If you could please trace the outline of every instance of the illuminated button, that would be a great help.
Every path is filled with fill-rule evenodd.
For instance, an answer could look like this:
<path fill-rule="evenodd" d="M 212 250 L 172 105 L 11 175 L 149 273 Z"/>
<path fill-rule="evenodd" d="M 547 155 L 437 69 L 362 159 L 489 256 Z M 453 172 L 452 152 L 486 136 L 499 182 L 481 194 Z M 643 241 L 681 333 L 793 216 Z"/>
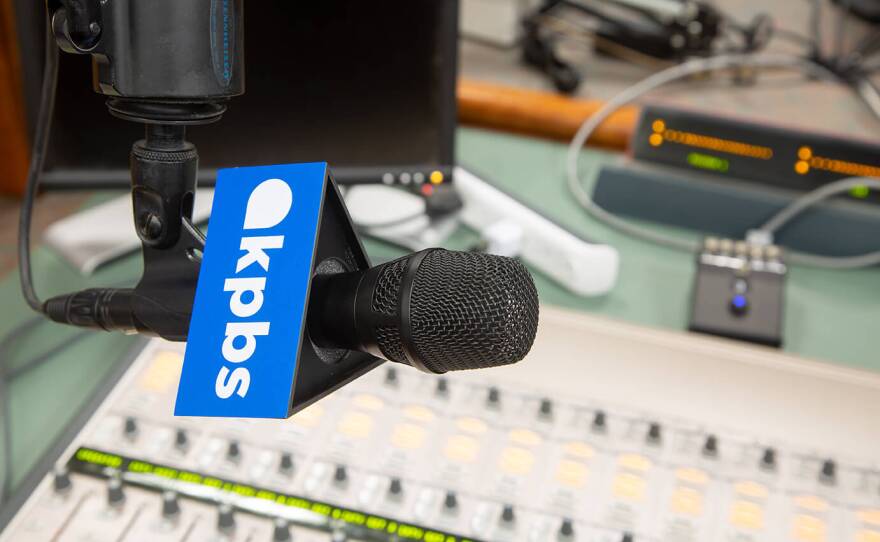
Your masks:
<path fill-rule="evenodd" d="M 435 416 L 432 410 L 420 405 L 410 405 L 404 408 L 404 415 L 409 419 L 421 422 L 429 422 L 433 420 Z"/>
<path fill-rule="evenodd" d="M 795 516 L 792 527 L 792 535 L 793 539 L 799 542 L 824 542 L 827 538 L 827 524 L 821 519 L 814 516 L 802 514 Z"/>
<path fill-rule="evenodd" d="M 757 504 L 751 501 L 739 500 L 734 502 L 731 508 L 730 522 L 735 528 L 755 531 L 759 531 L 763 529 L 764 525 L 764 516 L 763 509 Z"/>
<path fill-rule="evenodd" d="M 676 478 L 680 481 L 693 485 L 697 485 L 701 486 L 707 484 L 709 480 L 708 474 L 702 470 L 694 468 L 680 468 L 675 471 Z"/>
<path fill-rule="evenodd" d="M 584 486 L 589 472 L 589 469 L 583 464 L 579 462 L 570 460 L 564 460 L 559 463 L 556 474 L 556 478 L 559 483 L 568 487 L 577 488 Z"/>
<path fill-rule="evenodd" d="M 373 425 L 373 418 L 368 415 L 361 412 L 348 412 L 340 422 L 338 428 L 339 432 L 351 438 L 365 438 L 371 433 Z"/>
<path fill-rule="evenodd" d="M 762 500 L 767 498 L 769 494 L 767 487 L 754 481 L 742 481 L 735 484 L 734 487 L 735 492 L 739 495 L 745 497 Z"/>
<path fill-rule="evenodd" d="M 377 411 L 381 410 L 384 406 L 384 401 L 380 398 L 374 395 L 368 394 L 360 394 L 354 398 L 353 402 L 355 406 L 366 410 Z"/>
<path fill-rule="evenodd" d="M 591 459 L 595 454 L 593 447 L 583 442 L 575 441 L 567 443 L 564 447 L 564 451 L 567 455 L 582 459 Z"/>
<path fill-rule="evenodd" d="M 872 530 L 861 530 L 856 534 L 855 541 L 858 542 L 880 542 L 880 531 Z"/>
<path fill-rule="evenodd" d="M 652 462 L 647 458 L 638 454 L 624 454 L 619 457 L 617 462 L 619 466 L 632 471 L 645 472 L 652 468 Z"/>
<path fill-rule="evenodd" d="M 391 438 L 392 445 L 400 449 L 410 450 L 422 447 L 426 439 L 426 431 L 423 427 L 416 425 L 407 423 L 396 426 Z"/>
<path fill-rule="evenodd" d="M 413 174 L 413 181 L 417 184 L 423 184 L 425 180 L 425 175 L 421 172 L 417 172 Z"/>
<path fill-rule="evenodd" d="M 465 435 L 454 435 L 448 441 L 444 451 L 447 458 L 454 461 L 464 463 L 471 463 L 476 459 L 479 448 L 478 442 L 474 439 Z"/>
<path fill-rule="evenodd" d="M 511 442 L 524 446 L 536 446 L 542 442 L 541 436 L 537 433 L 528 429 L 515 429 L 510 431 L 509 438 Z"/>
<path fill-rule="evenodd" d="M 441 184 L 444 180 L 444 175 L 440 170 L 436 170 L 430 173 L 429 179 L 432 184 Z"/>
<path fill-rule="evenodd" d="M 673 493 L 670 504 L 673 511 L 681 515 L 698 516 L 702 515 L 703 505 L 703 495 L 698 491 L 689 487 L 679 487 Z"/>
<path fill-rule="evenodd" d="M 856 514 L 858 519 L 863 523 L 876 527 L 880 527 L 880 509 L 861 509 Z"/>
<path fill-rule="evenodd" d="M 476 434 L 484 434 L 488 429 L 487 423 L 477 418 L 471 417 L 458 418 L 456 424 L 459 430 L 467 433 Z"/>
<path fill-rule="evenodd" d="M 813 495 L 803 495 L 799 496 L 795 496 L 793 500 L 796 506 L 800 509 L 816 513 L 822 513 L 828 510 L 829 506 L 828 502 L 824 499 Z"/>
<path fill-rule="evenodd" d="M 617 474 L 614 480 L 613 485 L 613 494 L 618 498 L 635 501 L 642 500 L 644 497 L 646 489 L 646 482 L 644 478 L 633 473 L 626 472 Z"/>
<path fill-rule="evenodd" d="M 182 361 L 182 357 L 180 353 L 171 351 L 162 351 L 157 353 L 139 380 L 139 387 L 146 391 L 150 391 L 159 394 L 169 391 L 172 387 L 176 385 L 179 379 Z"/>
<path fill-rule="evenodd" d="M 507 474 L 520 475 L 528 474 L 531 470 L 534 464 L 534 454 L 530 451 L 524 448 L 516 447 L 509 447 L 502 452 L 499 464 L 500 469 Z"/>
<path fill-rule="evenodd" d="M 745 315 L 748 311 L 749 306 L 749 302 L 747 296 L 741 294 L 737 294 L 732 296 L 729 304 L 729 309 L 732 314 L 736 316 L 741 316 Z"/>
<path fill-rule="evenodd" d="M 604 433 L 607 429 L 607 417 L 605 412 L 601 410 L 597 410 L 594 415 L 592 422 L 591 427 L 594 432 L 600 433 Z"/>

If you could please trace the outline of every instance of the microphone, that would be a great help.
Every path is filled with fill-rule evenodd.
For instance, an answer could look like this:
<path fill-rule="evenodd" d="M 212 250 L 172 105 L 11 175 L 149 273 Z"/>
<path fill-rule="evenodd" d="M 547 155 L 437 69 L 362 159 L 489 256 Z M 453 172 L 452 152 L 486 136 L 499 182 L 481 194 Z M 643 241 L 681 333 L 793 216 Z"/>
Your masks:
<path fill-rule="evenodd" d="M 430 373 L 494 367 L 515 363 L 525 357 L 535 340 L 539 315 L 537 291 L 531 276 L 522 263 L 515 259 L 485 254 L 428 249 L 385 264 L 360 271 L 318 275 L 313 279 L 308 316 L 308 329 L 312 342 L 321 347 L 362 351 L 394 362 L 406 364 Z"/>

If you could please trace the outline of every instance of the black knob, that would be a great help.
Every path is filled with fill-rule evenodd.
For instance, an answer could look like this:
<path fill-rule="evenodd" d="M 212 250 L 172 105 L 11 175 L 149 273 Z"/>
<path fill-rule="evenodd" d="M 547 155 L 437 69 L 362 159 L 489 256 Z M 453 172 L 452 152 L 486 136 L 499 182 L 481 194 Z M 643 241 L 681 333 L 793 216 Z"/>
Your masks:
<path fill-rule="evenodd" d="M 292 537 L 289 524 L 286 520 L 280 518 L 275 518 L 274 523 L 272 542 L 292 542 Z"/>
<path fill-rule="evenodd" d="M 512 505 L 505 505 L 502 510 L 501 517 L 501 522 L 508 524 L 515 522 L 515 513 L 514 509 Z"/>
<path fill-rule="evenodd" d="M 704 444 L 702 451 L 703 455 L 708 457 L 713 458 L 717 457 L 718 453 L 718 438 L 714 435 L 708 435 Z"/>
<path fill-rule="evenodd" d="M 566 540 L 570 539 L 574 537 L 574 526 L 572 520 L 565 518 L 562 522 L 560 526 L 559 533 L 559 537 Z"/>
<path fill-rule="evenodd" d="M 117 508 L 121 507 L 125 501 L 125 494 L 122 480 L 119 478 L 114 476 L 108 480 L 107 489 L 107 503 L 110 507 Z"/>
<path fill-rule="evenodd" d="M 61 494 L 65 494 L 69 492 L 72 484 L 68 470 L 62 466 L 55 469 L 53 477 L 53 488 L 56 493 Z"/>
<path fill-rule="evenodd" d="M 183 453 L 184 453 L 188 450 L 189 446 L 189 440 L 188 433 L 183 429 L 176 429 L 175 435 L 174 448 Z"/>
<path fill-rule="evenodd" d="M 288 476 L 292 474 L 294 470 L 294 463 L 292 454 L 287 452 L 283 452 L 280 457 L 279 464 L 279 472 L 284 475 Z"/>
<path fill-rule="evenodd" d="M 488 389 L 487 398 L 487 405 L 492 408 L 498 407 L 500 404 L 500 391 L 497 387 L 492 387 Z"/>
<path fill-rule="evenodd" d="M 543 398 L 540 402 L 539 411 L 539 416 L 546 418 L 552 417 L 553 413 L 553 404 L 551 400 L 547 398 Z"/>
<path fill-rule="evenodd" d="M 826 484 L 831 485 L 835 483 L 836 473 L 836 464 L 832 459 L 828 459 L 822 462 L 820 477 L 820 481 Z"/>
<path fill-rule="evenodd" d="M 444 397 L 448 396 L 449 391 L 448 380 L 442 377 L 438 378 L 435 392 L 437 396 Z"/>
<path fill-rule="evenodd" d="M 173 520 L 179 517 L 180 511 L 179 499 L 177 493 L 173 491 L 165 491 L 162 495 L 162 500 L 161 515 L 164 519 Z"/>
<path fill-rule="evenodd" d="M 136 440 L 138 433 L 138 425 L 137 420 L 133 417 L 126 417 L 124 421 L 124 425 L 123 430 L 124 436 L 129 440 Z"/>
<path fill-rule="evenodd" d="M 346 483 L 348 478 L 347 469 L 342 465 L 337 465 L 335 469 L 333 478 L 335 483 L 339 485 L 342 485 Z"/>
<path fill-rule="evenodd" d="M 228 534 L 233 532 L 235 530 L 236 524 L 233 507 L 227 503 L 223 503 L 218 506 L 217 523 L 217 529 L 222 533 Z"/>
<path fill-rule="evenodd" d="M 594 432 L 605 432 L 607 429 L 607 417 L 605 412 L 601 410 L 597 410 L 594 415 L 591 427 Z"/>
<path fill-rule="evenodd" d="M 444 509 L 451 512 L 457 509 L 458 505 L 457 494 L 453 491 L 448 491 L 445 496 L 443 505 Z"/>
<path fill-rule="evenodd" d="M 768 447 L 763 451 L 762 456 L 760 463 L 761 468 L 768 470 L 775 470 L 777 464 L 776 453 L 775 448 Z"/>
<path fill-rule="evenodd" d="M 662 430 L 660 424 L 655 422 L 650 423 L 646 438 L 647 442 L 650 444 L 659 444 L 662 439 Z"/>
<path fill-rule="evenodd" d="M 402 483 L 400 479 L 395 477 L 390 480 L 388 491 L 390 495 L 396 497 L 402 495 L 403 491 Z"/>
<path fill-rule="evenodd" d="M 634 535 L 630 533 L 624 533 L 621 539 L 621 542 L 634 542 Z"/>
<path fill-rule="evenodd" d="M 235 440 L 229 442 L 226 454 L 226 459 L 230 462 L 234 463 L 238 463 L 241 459 L 241 448 L 239 442 Z"/>
<path fill-rule="evenodd" d="M 385 379 L 385 384 L 391 386 L 396 386 L 398 382 L 398 377 L 397 372 L 395 368 L 390 368 L 390 367 L 386 370 Z"/>

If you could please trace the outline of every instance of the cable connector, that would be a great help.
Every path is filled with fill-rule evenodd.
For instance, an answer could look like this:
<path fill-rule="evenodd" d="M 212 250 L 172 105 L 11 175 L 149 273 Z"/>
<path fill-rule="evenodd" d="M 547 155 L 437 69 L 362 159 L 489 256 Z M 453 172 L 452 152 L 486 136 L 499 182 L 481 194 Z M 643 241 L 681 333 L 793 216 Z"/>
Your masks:
<path fill-rule="evenodd" d="M 774 236 L 772 232 L 761 229 L 751 229 L 747 231 L 745 239 L 748 244 L 765 247 L 774 244 Z"/>

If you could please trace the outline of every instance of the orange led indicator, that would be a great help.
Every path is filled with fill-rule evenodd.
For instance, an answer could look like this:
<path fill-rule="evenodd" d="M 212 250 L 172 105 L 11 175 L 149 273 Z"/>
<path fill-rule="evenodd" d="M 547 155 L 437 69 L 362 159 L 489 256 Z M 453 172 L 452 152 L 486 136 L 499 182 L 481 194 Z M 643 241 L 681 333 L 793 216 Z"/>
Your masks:
<path fill-rule="evenodd" d="M 813 156 L 812 149 L 807 146 L 802 146 L 798 151 L 798 158 L 803 161 L 808 161 Z"/>
<path fill-rule="evenodd" d="M 810 170 L 810 166 L 808 162 L 803 160 L 796 162 L 794 170 L 799 174 L 803 175 L 807 174 Z"/>
<path fill-rule="evenodd" d="M 655 134 L 651 134 L 649 138 L 649 142 L 652 146 L 656 147 L 660 146 L 663 142 L 663 137 L 662 135 L 658 133 L 653 133 Z"/>
<path fill-rule="evenodd" d="M 664 132 L 666 128 L 665 122 L 661 119 L 657 119 L 652 123 L 652 127 L 653 131 L 659 134 L 660 133 Z"/>

